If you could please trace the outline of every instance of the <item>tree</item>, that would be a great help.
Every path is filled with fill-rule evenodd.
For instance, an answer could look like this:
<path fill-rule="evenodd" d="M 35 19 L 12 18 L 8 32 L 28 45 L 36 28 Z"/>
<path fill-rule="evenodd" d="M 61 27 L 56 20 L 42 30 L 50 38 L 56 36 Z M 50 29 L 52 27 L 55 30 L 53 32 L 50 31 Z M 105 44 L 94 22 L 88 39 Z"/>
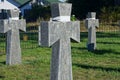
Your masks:
<path fill-rule="evenodd" d="M 27 16 L 25 17 L 27 21 L 37 21 L 38 19 L 42 19 L 46 20 L 50 18 L 50 6 L 46 6 L 38 5 L 34 5 L 33 7 L 32 5 L 32 9 L 28 12 L 30 13 L 26 13 L 28 14 L 24 16 Z"/>
<path fill-rule="evenodd" d="M 97 12 L 98 16 L 100 14 L 101 10 L 102 7 L 107 6 L 105 7 L 112 6 L 114 5 L 114 1 L 113 3 L 114 0 L 108 0 L 110 1 L 106 0 L 68 0 L 68 2 L 73 4 L 73 7 L 72 12 L 73 10 L 72 14 L 75 14 L 78 19 L 84 19 L 85 18 L 87 13 L 90 12 Z"/>

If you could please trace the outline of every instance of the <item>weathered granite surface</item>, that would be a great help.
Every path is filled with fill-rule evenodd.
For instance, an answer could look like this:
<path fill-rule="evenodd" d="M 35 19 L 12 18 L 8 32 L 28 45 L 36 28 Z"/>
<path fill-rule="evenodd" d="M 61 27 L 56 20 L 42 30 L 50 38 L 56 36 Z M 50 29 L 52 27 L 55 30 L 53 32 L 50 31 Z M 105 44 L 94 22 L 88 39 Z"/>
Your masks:
<path fill-rule="evenodd" d="M 7 33 L 7 37 L 6 50 L 6 64 L 11 65 L 16 64 L 20 64 L 21 62 L 21 52 L 20 43 L 19 34 L 19 30 L 27 31 L 26 30 L 26 21 L 22 19 L 20 20 L 15 20 L 11 18 L 18 17 L 19 17 L 19 16 L 18 12 L 17 12 L 13 10 L 14 11 L 9 11 L 8 13 L 11 19 L 10 20 L 8 19 L 0 20 L 0 33 Z"/>
<path fill-rule="evenodd" d="M 85 21 L 85 25 L 88 30 L 88 40 L 87 47 L 88 51 L 94 51 L 96 48 L 96 28 L 100 27 L 99 26 L 99 21 L 100 20 L 96 19 L 96 13 L 94 12 L 89 12 Z"/>
<path fill-rule="evenodd" d="M 65 3 L 61 3 L 57 4 L 58 3 L 53 3 L 51 6 L 51 12 L 52 18 L 60 16 L 71 16 L 71 10 L 72 4 Z"/>
<path fill-rule="evenodd" d="M 53 3 L 51 6 L 51 14 L 54 22 L 55 21 L 66 21 L 66 19 L 70 21 L 71 11 L 72 4 L 65 3 L 61 3 L 57 4 L 58 3 Z"/>
<path fill-rule="evenodd" d="M 51 72 L 51 80 L 72 80 L 72 68 L 71 53 L 71 49 L 70 38 L 73 39 L 78 42 L 80 41 L 80 25 L 79 25 L 80 23 L 76 21 L 77 22 L 64 22 L 66 23 L 60 22 L 54 22 L 50 21 L 52 22 L 42 22 L 41 25 L 41 45 L 44 46 L 52 46 L 52 57 Z"/>
<path fill-rule="evenodd" d="M 8 15 L 7 13 L 8 17 L 9 18 L 14 18 L 18 17 L 19 19 L 19 11 L 15 10 L 9 10 L 7 11 Z"/>
<path fill-rule="evenodd" d="M 41 36 L 41 45 L 44 46 L 50 46 L 48 47 L 52 46 L 52 52 L 51 69 L 51 80 L 70 80 L 74 79 L 72 77 L 72 68 L 71 51 L 71 46 L 70 39 L 72 39 L 76 41 L 76 42 L 80 42 L 80 22 L 78 21 L 73 21 L 75 22 L 70 21 L 65 20 L 65 23 L 64 20 L 64 16 L 66 16 L 70 17 L 71 11 L 71 4 L 63 3 L 56 3 L 51 5 L 52 7 L 51 6 L 52 12 L 52 18 L 59 17 L 63 16 L 63 17 L 58 19 L 58 21 L 56 18 L 55 22 L 53 18 L 53 21 L 45 21 L 41 22 L 41 31 L 40 29 L 41 33 L 40 32 Z M 55 9 L 55 13 L 54 11 Z"/>

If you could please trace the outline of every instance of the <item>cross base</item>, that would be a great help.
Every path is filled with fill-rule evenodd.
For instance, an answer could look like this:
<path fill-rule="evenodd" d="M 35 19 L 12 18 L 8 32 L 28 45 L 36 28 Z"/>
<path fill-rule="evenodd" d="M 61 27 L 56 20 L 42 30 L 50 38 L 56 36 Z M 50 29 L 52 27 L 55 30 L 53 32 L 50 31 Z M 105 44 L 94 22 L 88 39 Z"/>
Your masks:
<path fill-rule="evenodd" d="M 94 51 L 95 49 L 95 44 L 93 43 L 89 44 L 87 46 L 88 51 Z"/>

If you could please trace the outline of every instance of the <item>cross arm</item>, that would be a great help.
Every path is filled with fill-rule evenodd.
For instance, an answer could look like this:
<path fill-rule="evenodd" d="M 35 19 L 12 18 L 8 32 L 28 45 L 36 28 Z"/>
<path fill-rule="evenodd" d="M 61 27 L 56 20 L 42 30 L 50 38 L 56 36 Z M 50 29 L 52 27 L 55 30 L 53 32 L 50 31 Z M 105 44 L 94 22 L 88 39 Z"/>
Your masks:
<path fill-rule="evenodd" d="M 100 27 L 99 26 L 99 19 L 96 19 L 95 24 L 96 24 L 96 28 Z"/>
<path fill-rule="evenodd" d="M 99 27 L 99 19 L 86 19 L 85 22 L 85 26 L 88 30 L 90 27 L 94 27 L 93 26 L 97 28 Z"/>
<path fill-rule="evenodd" d="M 50 22 L 45 21 L 41 22 L 40 26 L 41 24 L 41 45 L 44 46 L 48 46 L 48 47 L 55 43 L 58 39 L 59 41 L 59 33 L 58 35 L 59 31 L 59 24 L 55 23 L 57 22 L 51 22 L 53 21 Z"/>
<path fill-rule="evenodd" d="M 23 31 L 26 31 L 26 20 L 22 19 L 21 19 L 17 21 L 18 23 L 18 28 Z"/>
<path fill-rule="evenodd" d="M 69 22 L 72 24 L 70 24 L 71 28 L 71 34 L 70 32 L 71 36 L 71 40 L 72 39 L 77 42 L 80 42 L 80 22 L 78 21 Z"/>
<path fill-rule="evenodd" d="M 0 33 L 7 33 L 5 32 L 9 31 L 9 21 L 7 20 L 0 20 Z"/>

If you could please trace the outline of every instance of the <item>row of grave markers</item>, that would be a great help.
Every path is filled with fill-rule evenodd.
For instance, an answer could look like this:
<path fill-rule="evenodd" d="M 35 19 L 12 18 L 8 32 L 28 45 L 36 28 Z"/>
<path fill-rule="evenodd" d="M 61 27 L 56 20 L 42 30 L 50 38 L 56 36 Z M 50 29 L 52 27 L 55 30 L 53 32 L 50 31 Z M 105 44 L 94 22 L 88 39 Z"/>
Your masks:
<path fill-rule="evenodd" d="M 40 42 L 41 46 L 48 46 L 48 47 L 52 46 L 52 51 L 51 70 L 51 80 L 72 80 L 72 65 L 71 54 L 71 50 L 70 39 L 72 39 L 77 42 L 80 42 L 80 22 L 78 21 L 70 21 L 71 11 L 72 4 L 64 3 L 54 3 L 51 5 L 52 19 L 51 21 L 45 21 L 41 22 L 40 27 Z M 7 55 L 6 60 L 6 64 L 11 65 L 16 64 L 20 64 L 21 62 L 21 52 L 19 34 L 19 29 L 24 31 L 26 30 L 25 25 L 26 27 L 26 23 L 24 19 L 19 19 L 19 11 L 15 10 L 8 10 L 7 15 L 8 13 L 8 19 L 0 19 L 0 32 L 2 33 L 6 33 L 7 31 L 7 38 L 6 55 Z M 88 14 L 87 18 L 85 22 L 86 23 L 86 27 L 88 30 L 88 42 L 87 46 L 88 50 L 92 51 L 95 50 L 96 46 L 96 30 L 95 28 L 99 26 L 99 22 L 98 19 L 95 19 L 95 15 L 97 15 L 93 12 Z"/>

